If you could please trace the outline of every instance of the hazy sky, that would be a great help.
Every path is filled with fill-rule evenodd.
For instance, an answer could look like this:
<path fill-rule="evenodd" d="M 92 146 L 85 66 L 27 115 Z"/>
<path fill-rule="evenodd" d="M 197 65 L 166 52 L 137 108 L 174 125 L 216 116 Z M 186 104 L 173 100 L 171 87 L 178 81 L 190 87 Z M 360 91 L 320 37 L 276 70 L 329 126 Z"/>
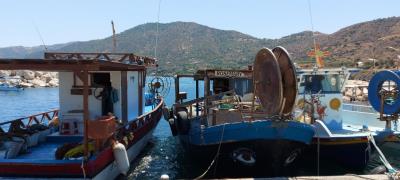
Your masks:
<path fill-rule="evenodd" d="M 46 45 L 74 41 L 82 41 L 102 38 L 112 35 L 110 21 L 114 20 L 117 33 L 147 22 L 156 22 L 159 0 L 73 0 L 2 0 L 0 7 L 0 38 L 0 47 L 20 45 L 31 46 L 42 44 L 35 26 L 42 36 Z M 306 30 L 311 30 L 311 25 L 307 0 L 197 0 L 161 0 L 160 22 L 165 23 L 177 21 L 190 21 L 216 28 L 228 30 L 236 30 L 260 38 L 277 38 Z M 395 16 L 400 16 L 400 0 L 310 0 L 312 9 L 314 30 L 326 33 L 332 33 L 342 28 L 355 23 L 381 18 Z"/>

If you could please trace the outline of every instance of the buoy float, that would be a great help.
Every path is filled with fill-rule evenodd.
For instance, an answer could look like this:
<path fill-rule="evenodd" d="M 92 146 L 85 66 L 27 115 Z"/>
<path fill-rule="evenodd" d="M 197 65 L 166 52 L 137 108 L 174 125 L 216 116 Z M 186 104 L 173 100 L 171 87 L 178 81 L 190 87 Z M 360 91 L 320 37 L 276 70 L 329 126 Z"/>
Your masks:
<path fill-rule="evenodd" d="M 160 179 L 163 180 L 169 180 L 169 176 L 166 174 L 162 174 L 164 175 L 161 175 Z"/>
<path fill-rule="evenodd" d="M 115 142 L 113 145 L 113 152 L 115 160 L 117 164 L 117 166 L 121 174 L 126 175 L 129 169 L 130 165 L 129 160 L 126 149 L 124 145 L 118 142 Z"/>

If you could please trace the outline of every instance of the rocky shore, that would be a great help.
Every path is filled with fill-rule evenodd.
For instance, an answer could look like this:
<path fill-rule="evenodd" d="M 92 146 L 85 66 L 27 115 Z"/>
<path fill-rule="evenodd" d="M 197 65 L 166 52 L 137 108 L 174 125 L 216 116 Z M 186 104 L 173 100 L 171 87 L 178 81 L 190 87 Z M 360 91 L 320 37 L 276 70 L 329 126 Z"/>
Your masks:
<path fill-rule="evenodd" d="M 57 72 L 30 71 L 28 70 L 21 70 L 15 71 L 13 70 L 9 71 L 1 70 L 0 73 L 0 84 L 7 84 L 13 86 L 20 86 L 25 88 L 46 87 L 59 87 L 58 74 Z"/>

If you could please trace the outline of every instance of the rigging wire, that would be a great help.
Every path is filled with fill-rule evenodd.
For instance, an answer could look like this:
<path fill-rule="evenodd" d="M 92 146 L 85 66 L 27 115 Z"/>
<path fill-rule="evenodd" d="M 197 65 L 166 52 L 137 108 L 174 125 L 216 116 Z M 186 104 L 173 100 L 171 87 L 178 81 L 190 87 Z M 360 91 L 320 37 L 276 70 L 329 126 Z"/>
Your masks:
<path fill-rule="evenodd" d="M 317 64 L 316 64 L 318 67 L 318 56 L 316 52 L 317 48 L 316 42 L 316 38 L 314 32 L 314 27 L 312 15 L 312 11 L 311 4 L 310 0 L 307 0 L 308 4 L 308 8 L 309 12 L 310 22 L 312 34 L 314 48 L 316 61 Z M 317 132 L 317 165 L 317 176 L 319 176 L 320 172 L 320 139 L 318 131 Z"/>
<path fill-rule="evenodd" d="M 43 46 L 44 46 L 45 52 L 49 50 L 48 49 L 46 45 L 40 32 L 34 21 L 32 21 L 32 23 L 41 41 Z"/>
<path fill-rule="evenodd" d="M 158 59 L 157 56 L 158 39 L 159 37 L 159 26 L 160 16 L 161 0 L 159 0 L 158 7 L 157 17 L 156 30 L 155 44 L 154 55 L 155 59 Z M 158 73 L 158 64 L 156 67 L 156 77 Z"/>
<path fill-rule="evenodd" d="M 314 48 L 315 52 L 317 48 L 316 42 L 316 39 L 314 31 L 314 27 L 312 15 L 312 11 L 311 4 L 310 0 L 308 0 L 308 7 L 310 20 L 312 35 Z M 315 55 L 316 61 L 318 61 L 318 56 L 316 52 Z"/>

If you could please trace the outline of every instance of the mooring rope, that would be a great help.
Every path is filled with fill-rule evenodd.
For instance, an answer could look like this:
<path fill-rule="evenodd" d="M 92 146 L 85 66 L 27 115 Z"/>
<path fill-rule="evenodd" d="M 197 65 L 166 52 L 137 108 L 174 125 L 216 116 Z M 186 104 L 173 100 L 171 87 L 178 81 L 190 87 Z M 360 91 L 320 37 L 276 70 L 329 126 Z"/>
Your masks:
<path fill-rule="evenodd" d="M 379 155 L 379 157 L 382 162 L 387 169 L 388 171 L 387 175 L 392 179 L 399 179 L 400 177 L 400 171 L 399 171 L 391 166 L 391 164 L 389 163 L 384 155 L 377 145 L 371 133 L 368 137 L 368 140 L 373 144 Z"/>
<path fill-rule="evenodd" d="M 224 134 L 225 124 L 227 123 L 224 123 L 221 134 L 221 136 L 217 151 L 216 155 L 215 156 L 210 164 L 204 173 L 199 176 L 193 179 L 202 179 L 208 172 L 215 162 L 216 161 L 217 161 L 220 151 L 220 149 L 221 147 Z M 215 173 L 217 165 L 216 164 L 214 171 L 214 176 L 215 174 Z"/>
<path fill-rule="evenodd" d="M 317 133 L 317 176 L 321 175 L 320 174 L 320 139 L 318 130 L 316 131 Z"/>

